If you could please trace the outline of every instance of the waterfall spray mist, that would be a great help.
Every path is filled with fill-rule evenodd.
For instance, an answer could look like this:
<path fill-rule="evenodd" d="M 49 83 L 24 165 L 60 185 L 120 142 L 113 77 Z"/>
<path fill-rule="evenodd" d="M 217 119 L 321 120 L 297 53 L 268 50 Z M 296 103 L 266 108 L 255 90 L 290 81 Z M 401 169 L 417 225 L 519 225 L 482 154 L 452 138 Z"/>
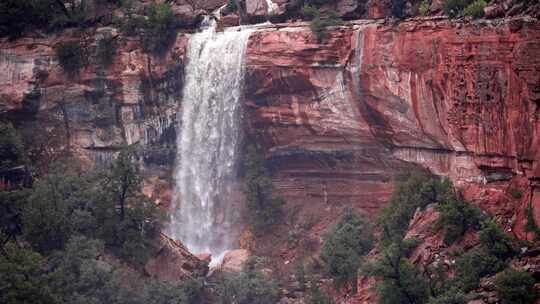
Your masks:
<path fill-rule="evenodd" d="M 222 256 L 224 251 L 231 249 L 235 240 L 232 219 L 236 210 L 232 210 L 231 197 L 236 176 L 240 137 L 242 88 L 244 80 L 244 55 L 250 31 L 245 30 L 216 33 L 212 27 L 191 37 L 188 47 L 187 62 L 185 69 L 185 84 L 183 94 L 181 124 L 177 140 L 177 162 L 175 170 L 175 180 L 176 184 L 174 203 L 169 232 L 172 237 L 179 239 L 194 253 L 211 253 L 214 258 Z"/>

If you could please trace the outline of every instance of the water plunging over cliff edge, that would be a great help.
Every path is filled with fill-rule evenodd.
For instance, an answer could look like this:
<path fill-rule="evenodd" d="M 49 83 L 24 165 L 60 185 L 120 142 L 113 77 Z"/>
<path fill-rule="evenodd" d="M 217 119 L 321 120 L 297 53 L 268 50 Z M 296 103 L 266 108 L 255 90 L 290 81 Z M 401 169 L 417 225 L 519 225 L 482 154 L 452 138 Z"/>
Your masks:
<path fill-rule="evenodd" d="M 232 197 L 237 168 L 237 157 L 239 148 L 241 121 L 241 98 L 244 79 L 244 55 L 248 39 L 251 31 L 247 30 L 216 33 L 213 26 L 190 38 L 187 54 L 187 64 L 185 68 L 185 86 L 183 91 L 181 124 L 177 139 L 177 161 L 175 171 L 175 195 L 171 221 L 168 233 L 175 239 L 180 239 L 192 253 L 211 253 L 214 259 L 218 258 L 227 250 L 232 248 L 236 239 L 232 219 L 239 210 L 232 210 Z"/>

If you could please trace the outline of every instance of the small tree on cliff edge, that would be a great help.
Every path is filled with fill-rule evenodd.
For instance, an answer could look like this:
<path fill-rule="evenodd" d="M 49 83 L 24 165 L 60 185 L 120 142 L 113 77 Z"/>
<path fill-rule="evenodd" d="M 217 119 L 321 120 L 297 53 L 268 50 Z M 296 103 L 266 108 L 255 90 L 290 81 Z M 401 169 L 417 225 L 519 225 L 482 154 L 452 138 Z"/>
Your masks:
<path fill-rule="evenodd" d="M 256 232 L 262 232 L 279 222 L 282 216 L 282 207 L 285 203 L 284 199 L 280 197 L 273 197 L 273 187 L 269 172 L 265 166 L 262 154 L 256 146 L 250 145 L 247 149 L 245 168 L 245 172 L 246 186 L 245 191 L 247 208 L 252 226 Z"/>

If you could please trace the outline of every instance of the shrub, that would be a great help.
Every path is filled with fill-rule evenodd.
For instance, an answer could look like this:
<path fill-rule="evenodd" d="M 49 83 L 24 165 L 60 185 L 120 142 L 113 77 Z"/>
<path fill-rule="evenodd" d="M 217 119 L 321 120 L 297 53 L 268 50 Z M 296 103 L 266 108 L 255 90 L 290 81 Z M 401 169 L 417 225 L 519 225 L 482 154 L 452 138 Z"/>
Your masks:
<path fill-rule="evenodd" d="M 0 285 L 2 289 L 0 293 L 0 303 L 12 304 L 25 303 L 48 304 L 53 304 L 57 303 L 56 299 L 47 286 L 47 282 L 42 269 L 44 262 L 43 258 L 37 252 L 19 247 L 16 243 L 9 242 L 3 248 L 2 254 L 0 254 Z"/>
<path fill-rule="evenodd" d="M 120 23 L 120 30 L 127 36 L 134 36 L 139 33 L 139 29 L 144 29 L 146 23 L 145 22 L 144 18 L 136 16 L 128 16 L 127 18 Z"/>
<path fill-rule="evenodd" d="M 461 290 L 451 289 L 446 292 L 440 295 L 429 300 L 428 304 L 464 304 L 468 303 L 468 298 Z"/>
<path fill-rule="evenodd" d="M 62 249 L 67 241 L 76 230 L 70 220 L 74 209 L 84 206 L 89 202 L 92 194 L 86 188 L 87 183 L 84 179 L 73 173 L 69 172 L 66 166 L 54 164 L 50 170 L 49 174 L 43 177 L 35 183 L 27 202 L 24 207 L 22 216 L 24 226 L 23 228 L 25 239 L 31 242 L 34 249 L 42 253 L 46 253 L 53 250 Z"/>
<path fill-rule="evenodd" d="M 419 13 L 423 16 L 427 16 L 428 12 L 429 14 L 430 5 L 431 5 L 429 1 L 428 0 L 424 0 L 420 3 L 419 8 Z"/>
<path fill-rule="evenodd" d="M 446 0 L 443 4 L 443 10 L 445 14 L 451 18 L 453 18 L 457 17 L 461 15 L 463 10 L 469 5 L 470 1 L 471 0 Z"/>
<path fill-rule="evenodd" d="M 248 146 L 247 150 L 245 166 L 245 178 L 246 184 L 245 189 L 247 209 L 250 222 L 256 232 L 258 233 L 266 231 L 279 222 L 282 217 L 283 212 L 282 207 L 285 203 L 284 199 L 280 197 L 273 197 L 273 185 L 267 169 L 264 164 L 264 160 L 260 151 L 254 146 Z"/>
<path fill-rule="evenodd" d="M 5 169 L 22 164 L 24 161 L 24 150 L 22 141 L 19 135 L 11 123 L 4 123 L 0 122 L 0 169 Z"/>
<path fill-rule="evenodd" d="M 480 18 L 484 16 L 484 9 L 487 4 L 484 0 L 477 0 L 467 6 L 463 11 L 463 15 L 472 17 L 475 19 Z"/>
<path fill-rule="evenodd" d="M 280 298 L 280 290 L 276 282 L 267 278 L 260 273 L 254 270 L 246 270 L 239 273 L 224 273 L 222 278 L 217 284 L 218 303 L 229 304 L 227 303 L 248 304 L 256 303 L 263 304 L 275 304 Z"/>
<path fill-rule="evenodd" d="M 106 36 L 98 40 L 97 45 L 97 56 L 99 63 L 106 67 L 110 66 L 112 64 L 114 57 L 116 53 L 116 47 L 115 38 Z"/>
<path fill-rule="evenodd" d="M 377 286 L 380 304 L 399 304 L 403 303 L 410 304 L 421 304 L 426 302 L 428 298 L 428 284 L 419 271 L 409 262 L 407 258 L 412 250 L 417 244 L 416 240 L 397 240 L 383 249 L 376 261 L 367 263 L 362 266 L 361 272 L 367 276 L 376 277 L 382 280 Z"/>
<path fill-rule="evenodd" d="M 171 7 L 168 3 L 157 4 L 153 3 L 148 7 L 147 14 L 148 19 L 145 21 L 144 26 L 143 45 L 146 50 L 153 53 L 160 54 L 167 50 L 171 45 L 173 43 L 176 36 L 176 28 L 175 17 Z"/>
<path fill-rule="evenodd" d="M 152 281 L 148 284 L 145 285 L 140 303 L 151 304 L 157 304 L 176 303 L 181 304 L 202 303 L 203 295 L 203 283 L 201 279 L 191 278 L 178 284 L 156 281 Z"/>
<path fill-rule="evenodd" d="M 502 304 L 509 304 L 518 303 L 525 304 L 534 303 L 536 298 L 536 291 L 534 286 L 535 280 L 531 274 L 524 272 L 517 271 L 513 269 L 508 269 L 496 275 L 495 284 L 495 289 Z"/>
<path fill-rule="evenodd" d="M 440 214 L 435 226 L 436 229 L 442 229 L 444 232 L 444 240 L 447 245 L 451 244 L 460 238 L 469 228 L 479 228 L 481 217 L 481 210 L 457 197 L 453 197 L 435 207 Z"/>
<path fill-rule="evenodd" d="M 512 239 L 506 234 L 494 219 L 490 219 L 483 222 L 481 231 L 479 233 L 481 243 L 487 250 L 491 254 L 502 260 L 512 257 L 516 253 L 516 249 L 514 247 L 512 243 Z"/>
<path fill-rule="evenodd" d="M 537 225 L 534 216 L 534 211 L 533 209 L 532 202 L 530 202 L 527 207 L 525 211 L 526 212 L 527 220 L 525 227 L 526 231 L 530 232 L 534 232 L 536 236 L 537 237 L 535 238 L 540 240 L 540 229 Z"/>
<path fill-rule="evenodd" d="M 65 72 L 72 75 L 78 74 L 80 70 L 84 65 L 83 52 L 80 42 L 76 41 L 67 42 L 58 44 L 55 49 L 56 53 L 56 56 L 59 61 L 59 63 Z"/>
<path fill-rule="evenodd" d="M 366 221 L 350 210 L 346 210 L 340 221 L 327 236 L 320 254 L 321 258 L 325 263 L 327 273 L 334 277 L 337 286 L 342 286 L 347 283 L 352 283 L 354 285 L 357 276 L 357 272 L 361 262 L 361 256 L 365 255 L 372 247 L 373 243 L 372 229 Z"/>
<path fill-rule="evenodd" d="M 319 43 L 323 41 L 326 37 L 326 28 L 330 26 L 334 26 L 341 23 L 340 19 L 335 11 L 329 11 L 323 16 L 317 7 L 312 5 L 306 4 L 303 8 L 303 13 L 307 18 L 311 19 L 310 26 L 311 31 L 315 34 Z"/>
<path fill-rule="evenodd" d="M 5 241 L 14 240 L 23 232 L 22 213 L 22 209 L 27 199 L 28 191 L 24 190 L 19 191 L 0 191 L 0 251 Z"/>
<path fill-rule="evenodd" d="M 505 265 L 500 259 L 486 251 L 484 248 L 475 248 L 464 254 L 456 260 L 457 284 L 463 291 L 468 292 L 478 287 L 479 282 L 482 277 L 493 274 L 503 269 Z"/>
<path fill-rule="evenodd" d="M 52 5 L 54 0 L 27 0 L 23 1 L 19 0 L 4 0 L 0 2 L 0 36 L 8 36 L 11 40 L 18 38 L 27 31 L 38 28 L 46 28 L 53 15 L 57 13 L 56 6 Z"/>
<path fill-rule="evenodd" d="M 389 203 L 382 211 L 378 221 L 379 225 L 383 227 L 382 241 L 387 243 L 397 239 L 402 239 L 408 229 L 409 223 L 417 208 L 424 208 L 428 205 L 433 203 L 444 202 L 451 198 L 455 197 L 451 183 L 446 180 L 433 179 L 426 175 L 422 174 L 407 174 L 402 181 L 398 182 L 389 202 Z"/>
<path fill-rule="evenodd" d="M 155 242 L 160 231 L 163 214 L 149 199 L 140 193 L 141 179 L 137 165 L 133 162 L 134 154 L 130 148 L 124 148 L 120 153 L 110 169 L 103 178 L 99 186 L 100 192 L 92 210 L 96 217 L 99 229 L 98 234 L 117 255 L 137 265 L 143 265 L 156 249 Z"/>

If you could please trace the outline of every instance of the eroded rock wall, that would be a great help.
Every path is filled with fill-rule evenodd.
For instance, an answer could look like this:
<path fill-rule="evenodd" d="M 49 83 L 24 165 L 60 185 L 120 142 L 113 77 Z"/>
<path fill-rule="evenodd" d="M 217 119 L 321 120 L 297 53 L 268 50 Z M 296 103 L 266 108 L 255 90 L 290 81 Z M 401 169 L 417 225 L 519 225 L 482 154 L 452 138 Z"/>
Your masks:
<path fill-rule="evenodd" d="M 372 213 L 386 203 L 392 188 L 392 177 L 412 163 L 429 169 L 436 174 L 448 177 L 464 190 L 466 197 L 498 216 L 503 216 L 506 227 L 514 230 L 522 238 L 528 237 L 523 229 L 525 206 L 532 201 L 536 218 L 540 222 L 537 200 L 540 193 L 537 187 L 540 151 L 538 146 L 540 91 L 540 27 L 537 21 L 522 19 L 505 21 L 456 24 L 443 19 L 425 19 L 401 23 L 397 26 L 363 22 L 331 31 L 324 43 L 319 44 L 308 29 L 300 27 L 258 31 L 251 36 L 246 59 L 248 67 L 246 102 L 249 110 L 248 133 L 261 138 L 267 148 L 267 156 L 273 165 L 275 185 L 289 201 L 326 208 L 333 204 L 353 205 Z M 523 194 L 521 198 L 511 197 L 508 192 L 515 188 Z"/>
<path fill-rule="evenodd" d="M 183 56 L 187 40 L 186 36 L 178 35 L 175 43 L 167 53 L 159 56 L 144 53 L 137 39 L 121 36 L 114 28 L 99 28 L 82 35 L 68 31 L 61 34 L 45 38 L 25 38 L 11 42 L 4 40 L 0 42 L 0 102 L 1 115 L 13 121 L 22 132 L 36 162 L 46 165 L 59 156 L 70 152 L 89 164 L 108 166 L 121 145 L 139 144 L 141 163 L 149 176 L 156 176 L 163 180 L 170 180 L 175 155 L 177 112 L 182 93 L 183 71 Z M 77 73 L 71 74 L 64 72 L 55 55 L 55 46 L 68 41 L 76 41 L 81 43 L 87 64 Z M 105 37 L 113 37 L 115 53 L 110 66 L 103 66 L 97 54 L 97 42 Z M 146 189 L 149 193 L 155 190 L 151 187 Z"/>
<path fill-rule="evenodd" d="M 320 44 L 304 23 L 261 26 L 251 34 L 246 56 L 245 115 L 246 136 L 262 144 L 272 167 L 275 187 L 287 200 L 290 208 L 299 208 L 304 218 L 315 216 L 317 233 L 324 231 L 347 205 L 374 214 L 386 203 L 393 188 L 393 175 L 415 166 L 425 167 L 437 174 L 450 177 L 463 190 L 467 198 L 504 219 L 505 226 L 525 238 L 525 206 L 533 204 L 536 221 L 540 222 L 539 158 L 540 50 L 540 24 L 527 18 L 457 24 L 442 18 L 424 18 L 393 25 L 378 21 L 355 21 L 330 30 L 325 41 Z M 143 165 L 151 182 L 144 190 L 166 204 L 170 199 L 171 180 L 176 144 L 176 116 L 181 107 L 184 55 L 189 35 L 179 34 L 170 51 L 160 56 L 144 54 L 138 41 L 121 35 L 113 28 L 99 28 L 80 38 L 70 32 L 43 38 L 26 38 L 11 42 L 1 40 L 0 48 L 0 111 L 23 131 L 35 158 L 47 163 L 59 151 L 70 151 L 89 163 L 107 164 L 122 144 L 138 144 Z M 63 73 L 54 54 L 54 47 L 60 42 L 75 39 L 82 41 L 90 63 L 76 76 Z M 111 66 L 102 66 L 96 56 L 96 42 L 106 36 L 115 37 L 117 51 Z M 522 198 L 509 196 L 511 188 L 519 190 Z"/>

